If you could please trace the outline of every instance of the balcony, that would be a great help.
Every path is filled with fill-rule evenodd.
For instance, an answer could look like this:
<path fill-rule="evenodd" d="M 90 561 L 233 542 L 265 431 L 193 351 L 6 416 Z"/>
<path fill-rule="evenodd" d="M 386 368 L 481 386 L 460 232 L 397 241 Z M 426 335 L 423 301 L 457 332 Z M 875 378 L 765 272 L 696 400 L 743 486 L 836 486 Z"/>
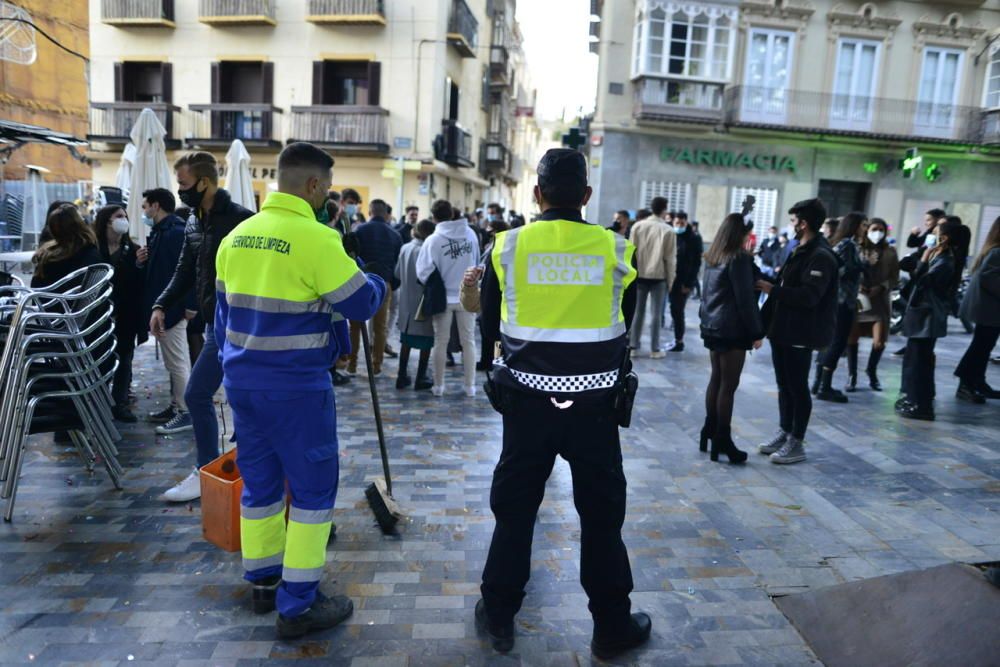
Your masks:
<path fill-rule="evenodd" d="M 87 136 L 88 140 L 102 142 L 114 145 L 124 145 L 131 141 L 130 133 L 141 111 L 146 108 L 152 109 L 167 132 L 165 142 L 168 148 L 180 148 L 180 107 L 167 103 L 121 102 L 111 102 L 107 103 L 93 102 L 90 106 L 90 129 Z"/>
<path fill-rule="evenodd" d="M 275 12 L 276 0 L 200 0 L 199 11 L 199 22 L 211 25 L 276 25 Z"/>
<path fill-rule="evenodd" d="M 506 47 L 494 45 L 490 49 L 490 86 L 493 88 L 505 88 L 511 86 L 513 82 L 513 74 L 510 56 Z"/>
<path fill-rule="evenodd" d="M 639 120 L 717 123 L 723 120 L 724 84 L 716 82 L 642 77 L 635 81 L 635 95 L 634 116 Z"/>
<path fill-rule="evenodd" d="M 153 27 L 175 27 L 174 16 L 174 0 L 101 0 L 101 21 L 107 24 L 118 26 Z"/>
<path fill-rule="evenodd" d="M 435 140 L 435 158 L 455 167 L 473 167 L 472 154 L 472 135 L 461 127 L 455 120 L 442 120 L 442 132 Z"/>
<path fill-rule="evenodd" d="M 369 106 L 315 105 L 291 108 L 291 128 L 288 143 L 299 141 L 310 142 L 340 152 L 363 152 L 379 154 L 389 154 L 388 111 L 380 107 Z"/>
<path fill-rule="evenodd" d="M 488 140 L 482 144 L 480 160 L 481 170 L 484 176 L 500 176 L 507 175 L 511 171 L 512 159 L 512 155 L 508 147 L 502 143 Z"/>
<path fill-rule="evenodd" d="M 988 145 L 1000 145 L 1000 109 L 991 109 L 982 112 L 982 126 L 981 143 Z"/>
<path fill-rule="evenodd" d="M 478 21 L 464 0 L 452 0 L 452 7 L 449 19 L 447 35 L 448 43 L 454 47 L 463 58 L 476 58 L 475 50 L 478 46 Z"/>
<path fill-rule="evenodd" d="M 982 108 L 917 102 L 913 101 L 790 90 L 738 86 L 727 90 L 725 96 L 725 121 L 727 125 L 753 127 L 770 127 L 854 136 L 876 137 L 890 139 L 917 139 L 947 143 L 980 143 L 984 132 Z"/>
<path fill-rule="evenodd" d="M 386 26 L 384 0 L 309 0 L 308 8 L 307 21 L 319 24 L 337 25 L 336 24 Z"/>
<path fill-rule="evenodd" d="M 219 147 L 227 145 L 236 139 L 241 139 L 247 146 L 280 148 L 280 142 L 276 137 L 276 129 L 275 115 L 280 114 L 282 110 L 270 104 L 236 103 L 215 103 L 213 104 L 190 105 L 191 115 L 191 130 L 188 135 L 187 142 L 189 146 Z"/>

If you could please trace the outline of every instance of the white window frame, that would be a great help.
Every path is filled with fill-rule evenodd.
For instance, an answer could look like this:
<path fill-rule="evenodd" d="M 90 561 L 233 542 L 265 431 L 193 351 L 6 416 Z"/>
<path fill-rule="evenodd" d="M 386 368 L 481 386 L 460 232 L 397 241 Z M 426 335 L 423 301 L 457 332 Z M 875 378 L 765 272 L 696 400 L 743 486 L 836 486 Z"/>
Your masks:
<path fill-rule="evenodd" d="M 739 10 L 735 7 L 696 2 L 681 3 L 669 0 L 640 0 L 637 4 L 633 34 L 632 77 L 649 76 L 699 82 L 728 83 L 732 78 L 736 47 L 736 39 L 739 28 Z M 704 16 L 708 19 L 705 52 L 706 76 L 669 73 L 671 35 L 674 15 L 684 13 L 687 17 L 685 24 L 690 28 L 684 56 L 685 70 L 689 68 L 691 47 L 690 30 L 698 16 Z M 648 66 L 650 41 L 650 14 L 654 11 L 661 11 L 664 15 L 663 47 L 660 53 L 660 67 L 654 70 Z M 726 61 L 722 77 L 711 76 L 717 46 L 723 43 L 715 41 L 720 30 L 727 30 L 726 47 Z M 728 21 L 726 26 L 717 25 L 720 18 Z"/>
<path fill-rule="evenodd" d="M 776 188 L 749 186 L 732 186 L 730 190 L 730 211 L 737 212 L 741 211 L 742 202 L 747 195 L 753 195 L 756 200 L 754 211 L 748 216 L 754 223 L 753 231 L 756 236 L 758 244 L 764 239 L 770 226 L 781 227 L 777 224 L 778 204 L 780 197 L 780 191 Z"/>
<path fill-rule="evenodd" d="M 744 67 L 743 86 L 743 97 L 740 120 L 746 122 L 762 122 L 772 124 L 782 124 L 786 121 L 788 112 L 788 95 L 793 78 L 793 70 L 795 61 L 796 33 L 792 30 L 772 28 L 752 27 L 748 32 L 746 44 L 746 59 Z M 749 63 L 754 36 L 759 34 L 766 35 L 770 45 L 776 37 L 788 37 L 788 73 L 783 96 L 780 100 L 765 100 L 766 109 L 756 109 L 757 103 L 752 99 L 758 87 L 751 84 L 749 80 L 750 72 Z M 770 69 L 772 62 L 772 54 L 766 60 L 766 67 Z"/>
<path fill-rule="evenodd" d="M 1000 43 L 995 43 L 991 48 L 990 53 L 990 57 L 987 63 L 985 75 L 982 107 L 989 109 L 1000 109 L 1000 70 L 995 77 L 990 75 L 995 64 L 1000 69 Z M 990 104 L 990 97 L 991 93 L 990 88 L 991 81 L 995 81 L 997 90 L 993 91 L 996 96 L 993 104 Z"/>
<path fill-rule="evenodd" d="M 921 56 L 921 67 L 917 82 L 917 110 L 914 116 L 914 126 L 923 134 L 945 138 L 951 138 L 954 133 L 957 103 L 961 88 L 965 61 L 965 53 L 962 49 L 932 45 L 924 46 Z M 941 56 L 958 55 L 955 80 L 950 102 L 940 102 L 936 101 L 939 96 L 941 81 L 940 75 L 943 58 L 939 59 L 938 66 L 938 75 L 935 79 L 933 98 L 929 103 L 920 98 L 922 83 L 928 55 L 932 51 L 937 51 Z M 922 105 L 931 104 L 931 123 L 926 123 L 921 121 Z M 947 106 L 947 123 L 939 123 L 934 120 L 941 106 Z"/>
<path fill-rule="evenodd" d="M 882 41 L 850 37 L 841 37 L 837 42 L 837 50 L 833 81 L 831 87 L 833 98 L 830 107 L 830 127 L 837 129 L 867 131 L 871 129 L 875 106 L 875 94 L 878 89 L 878 83 L 882 54 Z M 859 55 L 864 46 L 875 46 L 874 70 L 868 91 L 856 91 L 858 83 L 856 76 Z M 836 89 L 837 83 L 837 74 L 840 70 L 841 59 L 845 57 L 844 46 L 851 43 L 855 48 L 850 57 L 854 59 L 849 86 L 850 90 L 846 93 L 838 93 Z M 847 96 L 847 116 L 843 118 L 836 117 L 836 99 L 842 95 Z M 863 118 L 858 115 L 859 107 L 865 107 Z"/>
<path fill-rule="evenodd" d="M 650 208 L 651 199 L 659 196 L 666 197 L 668 201 L 668 210 L 688 212 L 689 218 L 693 216 L 693 212 L 689 207 L 692 202 L 692 184 L 684 182 L 672 182 L 648 180 L 642 180 L 640 191 L 640 199 L 642 208 Z"/>

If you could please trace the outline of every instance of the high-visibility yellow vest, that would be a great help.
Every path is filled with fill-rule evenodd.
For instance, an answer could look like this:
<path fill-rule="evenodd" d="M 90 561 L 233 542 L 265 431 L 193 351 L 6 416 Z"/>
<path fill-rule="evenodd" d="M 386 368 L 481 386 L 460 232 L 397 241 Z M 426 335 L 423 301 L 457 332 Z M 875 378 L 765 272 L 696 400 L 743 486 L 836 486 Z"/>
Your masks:
<path fill-rule="evenodd" d="M 612 340 L 625 334 L 626 326 L 621 307 L 624 290 L 637 278 L 632 262 L 635 247 L 625 238 L 597 225 L 564 220 L 542 220 L 497 235 L 491 258 L 502 293 L 500 332 L 505 336 L 531 342 L 594 343 Z"/>

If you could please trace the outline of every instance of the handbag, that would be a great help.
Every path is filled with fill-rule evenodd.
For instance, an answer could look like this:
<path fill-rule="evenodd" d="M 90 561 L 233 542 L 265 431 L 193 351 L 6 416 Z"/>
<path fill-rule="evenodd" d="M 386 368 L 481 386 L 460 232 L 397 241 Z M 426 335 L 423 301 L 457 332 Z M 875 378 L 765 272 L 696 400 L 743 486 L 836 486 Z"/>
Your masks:
<path fill-rule="evenodd" d="M 414 318 L 417 321 L 424 321 L 447 310 L 447 295 L 445 287 L 439 271 L 435 269 L 428 278 L 424 286 L 423 292 L 417 306 Z"/>
<path fill-rule="evenodd" d="M 857 312 L 866 312 L 872 310 L 872 303 L 870 298 L 867 294 L 859 293 L 857 299 Z"/>

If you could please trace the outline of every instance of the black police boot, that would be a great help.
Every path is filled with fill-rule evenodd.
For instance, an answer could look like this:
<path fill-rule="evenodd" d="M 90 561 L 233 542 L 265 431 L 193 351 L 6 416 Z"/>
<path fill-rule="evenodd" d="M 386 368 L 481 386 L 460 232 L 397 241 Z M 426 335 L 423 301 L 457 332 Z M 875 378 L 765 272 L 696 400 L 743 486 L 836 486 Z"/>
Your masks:
<path fill-rule="evenodd" d="M 885 348 L 874 348 L 873 346 L 868 361 L 866 371 L 869 381 L 869 385 L 872 390 L 878 392 L 882 391 L 882 386 L 877 375 L 877 367 Z"/>
<path fill-rule="evenodd" d="M 846 395 L 832 387 L 832 379 L 833 371 L 824 367 L 822 370 L 820 388 L 815 397 L 819 400 L 840 403 L 847 403 L 848 399 Z"/>
<path fill-rule="evenodd" d="M 475 609 L 475 619 L 477 628 L 482 632 L 486 633 L 490 638 L 492 646 L 496 651 L 503 653 L 509 652 L 514 647 L 514 628 L 513 621 L 503 624 L 498 624 L 491 621 L 487 613 L 484 600 L 480 599 L 477 603 Z"/>
<path fill-rule="evenodd" d="M 297 616 L 289 618 L 279 614 L 276 623 L 277 632 L 281 639 L 292 639 L 301 637 L 310 632 L 332 628 L 336 626 L 351 616 L 353 612 L 353 602 L 345 596 L 337 596 L 327 597 L 317 590 L 317 596 L 313 604 L 308 610 Z"/>
<path fill-rule="evenodd" d="M 624 633 L 616 634 L 605 634 L 602 630 L 595 626 L 592 638 L 591 648 L 594 655 L 603 660 L 610 659 L 624 652 L 641 645 L 649 639 L 651 632 L 651 620 L 648 614 L 640 612 L 631 614 L 630 623 Z"/>
<path fill-rule="evenodd" d="M 821 385 L 822 377 L 822 366 L 821 362 L 817 361 L 815 365 L 815 371 L 813 383 L 811 386 L 811 394 L 815 396 L 819 393 Z"/>
<path fill-rule="evenodd" d="M 848 373 L 848 381 L 845 387 L 845 391 L 849 393 L 855 392 L 857 388 L 858 368 L 858 364 L 859 344 L 848 345 L 847 351 Z"/>
<path fill-rule="evenodd" d="M 280 576 L 276 575 L 275 576 L 260 580 L 252 583 L 252 609 L 255 614 L 266 614 L 275 610 L 276 593 L 281 581 Z"/>

